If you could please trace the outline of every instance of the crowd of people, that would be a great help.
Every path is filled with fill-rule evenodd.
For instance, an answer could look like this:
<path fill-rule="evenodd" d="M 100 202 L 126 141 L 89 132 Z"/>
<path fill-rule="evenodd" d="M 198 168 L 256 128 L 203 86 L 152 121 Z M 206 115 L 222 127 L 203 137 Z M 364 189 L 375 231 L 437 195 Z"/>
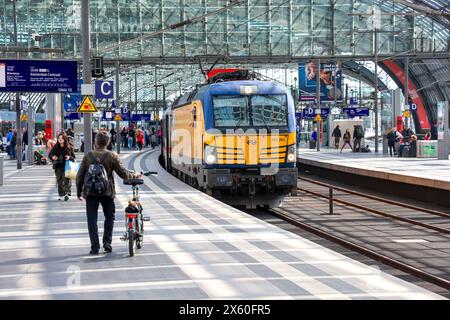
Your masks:
<path fill-rule="evenodd" d="M 339 149 L 341 137 L 343 139 L 343 143 L 341 147 L 340 152 L 348 145 L 350 149 L 354 152 L 369 152 L 366 150 L 370 150 L 367 145 L 366 147 L 361 147 L 361 142 L 365 135 L 364 128 L 360 125 L 354 125 L 353 135 L 351 135 L 350 130 L 346 129 L 343 135 L 342 134 L 339 124 L 334 129 L 332 133 L 332 137 L 334 138 L 334 148 Z M 353 147 L 351 142 L 353 139 Z"/>
<path fill-rule="evenodd" d="M 145 147 L 150 147 L 154 148 L 161 143 L 161 129 L 156 130 L 154 127 L 145 129 L 144 127 L 139 128 L 133 125 L 129 127 L 123 127 L 120 132 L 121 139 L 123 148 L 142 150 Z M 115 140 L 115 138 L 111 138 Z"/>
<path fill-rule="evenodd" d="M 395 127 L 388 130 L 386 133 L 387 142 L 390 156 L 409 157 L 416 157 L 417 151 L 417 144 L 418 138 L 411 128 L 405 125 L 403 129 L 400 133 Z M 353 135 L 347 128 L 343 135 L 339 125 L 337 125 L 332 132 L 332 136 L 334 139 L 334 147 L 338 150 L 341 143 L 340 140 L 343 139 L 343 143 L 340 149 L 340 152 L 348 146 L 353 152 L 368 152 L 371 150 L 367 147 L 361 147 L 361 141 L 364 136 L 364 129 L 359 125 L 354 126 Z M 427 132 L 424 137 L 424 140 L 431 140 L 432 136 L 431 132 Z M 315 139 L 314 132 L 312 139 Z M 353 146 L 351 145 L 353 140 Z"/>
<path fill-rule="evenodd" d="M 10 129 L 4 138 L 0 133 L 0 150 L 8 155 L 10 160 L 16 160 L 19 153 L 17 147 L 18 149 L 17 140 L 17 129 Z M 48 142 L 45 138 L 45 133 L 40 131 L 33 137 L 33 144 L 38 146 L 44 145 L 46 146 Z M 22 137 L 23 145 L 22 143 L 23 149 L 22 147 L 23 160 L 25 157 L 25 151 L 28 145 L 28 129 L 22 129 Z"/>
<path fill-rule="evenodd" d="M 404 157 L 416 157 L 417 153 L 417 145 L 418 137 L 408 126 L 404 126 L 404 127 L 401 133 L 395 127 L 388 130 L 386 135 L 388 142 L 389 153 L 391 157 L 395 156 Z M 431 132 L 427 132 L 424 137 L 424 140 L 428 141 L 431 140 Z"/>

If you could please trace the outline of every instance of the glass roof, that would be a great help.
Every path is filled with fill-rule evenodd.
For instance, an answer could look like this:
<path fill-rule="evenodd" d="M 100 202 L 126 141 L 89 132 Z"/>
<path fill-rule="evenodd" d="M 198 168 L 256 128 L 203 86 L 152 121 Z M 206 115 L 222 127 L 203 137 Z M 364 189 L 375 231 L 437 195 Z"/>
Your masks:
<path fill-rule="evenodd" d="M 371 57 L 376 53 L 391 56 L 407 53 L 449 52 L 450 35 L 449 18 L 450 0 L 248 0 L 239 2 L 218 0 L 91 0 L 90 13 L 92 54 L 101 55 L 108 59 L 121 61 L 121 98 L 131 101 L 150 101 L 156 98 L 155 84 L 165 84 L 166 96 L 170 99 L 203 79 L 194 56 L 226 56 L 238 61 L 247 61 L 252 68 L 276 69 L 281 67 L 266 64 L 278 57 L 278 61 L 296 61 L 310 57 L 331 56 L 351 59 L 362 56 Z M 64 56 L 35 53 L 21 53 L 21 58 L 81 58 L 80 0 L 17 0 L 18 41 L 20 46 L 30 47 L 35 45 L 32 35 L 38 33 L 42 35 L 41 48 L 64 48 Z M 0 46 L 14 44 L 12 4 L 10 0 L 0 0 Z M 107 78 L 114 79 L 113 65 L 106 65 Z M 15 53 L 0 53 L 0 58 L 15 58 Z M 162 95 L 162 87 L 158 87 L 158 101 Z M 10 98 L 4 94 L 0 96 L 0 102 Z M 144 65 L 150 60 L 153 65 Z"/>

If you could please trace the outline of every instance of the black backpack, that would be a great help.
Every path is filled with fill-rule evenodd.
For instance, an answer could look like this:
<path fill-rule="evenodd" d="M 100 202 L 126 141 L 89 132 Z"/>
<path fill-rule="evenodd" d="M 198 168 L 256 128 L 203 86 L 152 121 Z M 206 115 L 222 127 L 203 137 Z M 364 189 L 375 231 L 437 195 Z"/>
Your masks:
<path fill-rule="evenodd" d="M 91 160 L 91 164 L 84 178 L 84 184 L 83 186 L 85 195 L 94 196 L 104 195 L 109 189 L 109 182 L 107 173 L 102 163 L 108 156 L 109 152 L 104 153 L 101 159 L 96 158 L 92 152 L 89 152 L 88 155 Z"/>
<path fill-rule="evenodd" d="M 355 138 L 360 139 L 362 139 L 364 136 L 364 130 L 362 126 L 358 125 L 356 127 L 356 133 Z"/>

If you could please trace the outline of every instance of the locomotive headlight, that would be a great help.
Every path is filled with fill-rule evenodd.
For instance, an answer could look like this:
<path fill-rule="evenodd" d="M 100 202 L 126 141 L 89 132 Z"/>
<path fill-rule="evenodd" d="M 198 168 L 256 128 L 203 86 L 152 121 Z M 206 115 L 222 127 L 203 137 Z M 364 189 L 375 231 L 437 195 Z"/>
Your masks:
<path fill-rule="evenodd" d="M 296 162 L 296 146 L 294 145 L 292 145 L 288 147 L 287 158 L 287 162 Z"/>
<path fill-rule="evenodd" d="M 204 157 L 206 164 L 212 164 L 216 163 L 217 159 L 217 156 L 216 149 L 214 146 L 206 145 L 204 151 Z"/>
<path fill-rule="evenodd" d="M 258 86 L 252 85 L 241 85 L 240 88 L 240 93 L 243 95 L 247 95 L 256 94 L 258 91 Z"/>

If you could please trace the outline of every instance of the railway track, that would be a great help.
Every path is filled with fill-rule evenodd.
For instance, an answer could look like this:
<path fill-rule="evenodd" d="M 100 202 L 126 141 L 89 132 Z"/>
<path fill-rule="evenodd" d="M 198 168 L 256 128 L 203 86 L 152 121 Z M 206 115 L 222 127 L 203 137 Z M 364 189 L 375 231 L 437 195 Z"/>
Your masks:
<path fill-rule="evenodd" d="M 450 230 L 446 227 L 449 223 L 450 214 L 447 213 L 420 207 L 376 196 L 366 194 L 345 188 L 335 186 L 311 179 L 299 177 L 300 181 L 306 182 L 306 186 L 297 188 L 300 192 L 308 193 L 326 200 L 324 201 L 330 201 L 330 194 L 323 194 L 323 188 L 328 189 L 332 189 L 341 193 L 333 192 L 333 196 L 332 201 L 346 206 L 351 207 L 377 215 L 429 229 L 445 234 L 450 234 Z M 362 203 L 361 198 L 372 200 L 372 202 L 366 200 L 362 206 L 356 203 Z M 431 216 L 436 218 L 432 219 L 432 225 L 428 222 Z M 391 214 L 392 210 L 401 214 Z M 408 209 L 408 211 L 403 211 L 398 209 Z M 379 209 L 381 203 L 383 210 Z M 342 200 L 343 196 L 347 200 Z"/>
<path fill-rule="evenodd" d="M 398 260 L 370 249 L 348 240 L 334 235 L 332 233 L 313 226 L 292 217 L 292 216 L 275 209 L 265 209 L 271 214 L 289 223 L 340 245 L 349 249 L 360 253 L 372 259 L 380 261 L 380 262 L 395 268 L 446 289 L 446 290 L 450 290 L 450 281 L 444 278 L 435 275 Z"/>
<path fill-rule="evenodd" d="M 449 222 L 450 214 L 443 212 L 395 201 L 381 197 L 365 194 L 345 188 L 335 186 L 308 178 L 301 177 L 302 186 L 298 188 L 298 196 L 289 201 L 289 206 L 297 210 L 289 210 L 284 208 L 266 209 L 268 213 L 304 230 L 373 259 L 445 289 L 450 291 L 450 281 L 438 275 L 428 272 L 401 259 L 394 258 L 390 252 L 382 248 L 377 250 L 375 243 L 362 243 L 358 239 L 345 236 L 335 231 L 325 230 L 331 228 L 318 226 L 317 222 L 303 218 L 301 213 L 305 206 L 304 202 L 296 202 L 295 199 L 307 195 L 311 195 L 322 202 L 322 208 L 330 199 L 330 193 L 323 193 L 333 187 L 332 202 L 339 206 L 341 211 L 356 211 L 360 214 L 370 215 L 384 218 L 394 224 L 399 223 L 412 225 L 421 229 L 425 233 L 433 232 L 446 237 L 450 232 L 446 226 Z M 392 215 L 393 211 L 402 213 Z M 335 215 L 335 223 L 339 221 Z M 363 205 L 356 203 L 365 203 Z"/>

